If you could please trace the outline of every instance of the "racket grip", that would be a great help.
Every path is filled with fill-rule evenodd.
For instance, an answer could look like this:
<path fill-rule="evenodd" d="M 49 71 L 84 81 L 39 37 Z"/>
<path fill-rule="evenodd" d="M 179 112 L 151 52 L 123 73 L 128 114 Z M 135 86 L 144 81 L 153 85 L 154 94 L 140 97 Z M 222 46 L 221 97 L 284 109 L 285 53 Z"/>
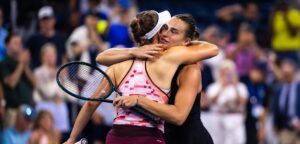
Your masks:
<path fill-rule="evenodd" d="M 105 99 L 100 99 L 101 102 L 104 102 L 113 103 L 113 100 Z"/>
<path fill-rule="evenodd" d="M 139 106 L 134 106 L 136 107 L 132 107 L 132 109 L 140 114 L 146 118 L 153 121 L 158 121 L 159 119 L 160 118 L 156 116 L 146 110 Z"/>

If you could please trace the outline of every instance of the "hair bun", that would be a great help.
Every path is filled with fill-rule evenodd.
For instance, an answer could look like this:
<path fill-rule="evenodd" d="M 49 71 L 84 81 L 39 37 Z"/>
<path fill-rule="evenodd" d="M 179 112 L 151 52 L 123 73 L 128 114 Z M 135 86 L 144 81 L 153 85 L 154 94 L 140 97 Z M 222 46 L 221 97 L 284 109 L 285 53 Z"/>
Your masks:
<path fill-rule="evenodd" d="M 132 20 L 130 25 L 131 31 L 133 35 L 134 40 L 139 44 L 145 44 L 145 41 L 149 42 L 143 38 L 143 36 L 154 28 L 158 20 L 158 16 L 156 11 L 151 10 L 149 11 L 145 11 L 138 13 L 134 19 Z"/>
<path fill-rule="evenodd" d="M 193 35 L 193 40 L 199 40 L 200 38 L 200 31 L 198 27 L 195 27 L 195 29 Z"/>
<path fill-rule="evenodd" d="M 142 32 L 141 28 L 142 30 L 141 25 L 141 20 L 138 18 L 134 18 L 131 23 L 130 25 L 133 35 L 134 33 L 137 37 L 141 37 L 142 35 L 141 30 Z M 139 42 L 139 41 L 140 40 L 136 41 Z"/>

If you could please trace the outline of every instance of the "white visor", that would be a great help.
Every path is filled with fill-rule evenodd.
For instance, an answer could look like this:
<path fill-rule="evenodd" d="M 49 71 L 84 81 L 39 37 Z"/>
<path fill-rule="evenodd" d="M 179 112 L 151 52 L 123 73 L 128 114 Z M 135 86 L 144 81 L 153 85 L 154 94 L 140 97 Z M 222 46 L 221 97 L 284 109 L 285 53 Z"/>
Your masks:
<path fill-rule="evenodd" d="M 167 11 L 165 11 L 158 13 L 158 21 L 156 25 L 150 32 L 146 33 L 144 37 L 145 39 L 149 39 L 153 38 L 154 35 L 158 32 L 159 32 L 159 31 L 163 25 L 167 23 L 171 18 L 171 13 L 170 15 L 169 11 L 165 10 Z"/>

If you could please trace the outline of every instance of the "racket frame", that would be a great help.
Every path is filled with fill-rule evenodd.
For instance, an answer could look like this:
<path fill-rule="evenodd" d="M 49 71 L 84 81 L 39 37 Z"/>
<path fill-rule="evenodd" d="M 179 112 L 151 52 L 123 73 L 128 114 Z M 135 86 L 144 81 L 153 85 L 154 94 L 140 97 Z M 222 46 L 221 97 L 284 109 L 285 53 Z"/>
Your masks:
<path fill-rule="evenodd" d="M 60 88 L 68 94 L 79 99 L 83 100 L 92 101 L 96 101 L 107 102 L 112 103 L 114 101 L 112 100 L 106 99 L 113 91 L 117 92 L 120 95 L 122 95 L 120 91 L 114 86 L 111 80 L 107 74 L 103 71 L 97 67 L 85 62 L 78 61 L 75 61 L 68 63 L 60 67 L 57 72 L 56 77 L 57 84 L 58 84 Z M 83 97 L 78 94 L 74 94 L 64 87 L 60 80 L 60 76 L 62 71 L 71 65 L 77 65 L 75 64 L 80 65 L 85 65 L 95 69 L 96 70 L 102 74 L 103 74 L 103 77 L 105 77 L 109 84 L 111 88 L 110 89 L 106 96 L 99 98 L 89 98 Z"/>

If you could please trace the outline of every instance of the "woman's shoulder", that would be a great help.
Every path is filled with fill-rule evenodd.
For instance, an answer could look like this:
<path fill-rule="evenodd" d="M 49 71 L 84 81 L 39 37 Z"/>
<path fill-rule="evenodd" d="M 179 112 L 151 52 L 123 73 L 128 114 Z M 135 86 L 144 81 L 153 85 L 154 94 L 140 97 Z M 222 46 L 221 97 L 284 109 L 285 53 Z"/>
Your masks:
<path fill-rule="evenodd" d="M 122 79 L 130 69 L 133 64 L 133 60 L 128 60 L 121 62 L 113 65 L 108 68 L 112 68 L 115 74 L 117 80 L 120 79 Z"/>
<path fill-rule="evenodd" d="M 194 74 L 197 74 L 199 77 L 201 74 L 200 66 L 199 65 L 195 63 L 196 64 L 193 64 L 185 65 L 182 69 L 180 73 L 180 76 L 190 76 Z"/>
<path fill-rule="evenodd" d="M 123 61 L 112 65 L 109 67 L 118 68 L 122 68 L 120 69 L 131 66 L 133 62 L 133 59 L 131 59 L 129 60 Z"/>

